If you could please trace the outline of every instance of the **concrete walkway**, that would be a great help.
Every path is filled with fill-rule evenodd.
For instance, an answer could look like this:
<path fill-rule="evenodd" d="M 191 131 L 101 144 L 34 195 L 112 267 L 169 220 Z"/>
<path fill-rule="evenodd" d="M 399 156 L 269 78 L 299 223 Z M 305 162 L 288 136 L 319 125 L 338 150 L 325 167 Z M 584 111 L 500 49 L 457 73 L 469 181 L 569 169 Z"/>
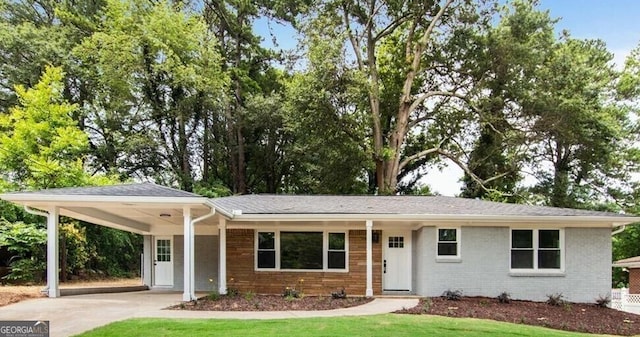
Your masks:
<path fill-rule="evenodd" d="M 314 311 L 235 312 L 163 310 L 162 309 L 181 302 L 181 293 L 166 293 L 154 291 L 145 291 L 141 292 L 104 294 L 72 296 L 53 299 L 45 298 L 28 300 L 0 308 L 0 320 L 50 320 L 51 337 L 71 336 L 112 322 L 135 317 L 166 318 L 208 318 L 231 319 L 271 319 L 370 315 L 387 313 L 417 305 L 419 299 L 395 298 L 377 298 L 373 301 L 361 306 L 334 310 Z"/>

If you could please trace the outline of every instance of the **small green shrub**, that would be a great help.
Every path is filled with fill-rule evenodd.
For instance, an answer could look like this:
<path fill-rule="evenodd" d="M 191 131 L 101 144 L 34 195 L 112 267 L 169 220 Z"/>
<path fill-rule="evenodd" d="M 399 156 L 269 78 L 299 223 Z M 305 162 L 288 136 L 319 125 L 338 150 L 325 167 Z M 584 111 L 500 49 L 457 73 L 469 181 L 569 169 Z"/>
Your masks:
<path fill-rule="evenodd" d="M 595 299 L 596 305 L 598 307 L 603 308 L 607 308 L 611 302 L 611 300 L 610 296 L 606 295 L 600 295 L 599 297 Z"/>
<path fill-rule="evenodd" d="M 432 305 L 432 302 L 430 298 L 426 298 L 423 300 L 422 309 L 422 313 L 427 313 L 429 312 Z"/>
<path fill-rule="evenodd" d="M 333 299 L 345 299 L 347 298 L 347 294 L 344 287 L 334 292 L 332 292 L 331 295 Z"/>
<path fill-rule="evenodd" d="M 254 298 L 256 294 L 255 293 L 251 291 L 247 291 L 244 295 L 245 300 L 250 301 L 254 299 L 252 298 Z"/>
<path fill-rule="evenodd" d="M 503 304 L 507 304 L 511 302 L 511 298 L 509 293 L 505 292 L 503 292 L 497 296 L 498 302 Z"/>
<path fill-rule="evenodd" d="M 282 296 L 289 300 L 299 298 L 303 298 L 304 296 L 303 289 L 304 279 L 300 278 L 297 282 L 296 286 L 287 286 L 284 288 Z"/>
<path fill-rule="evenodd" d="M 546 303 L 553 306 L 560 306 L 564 304 L 565 304 L 564 295 L 561 293 L 557 293 L 553 294 L 547 295 L 547 299 Z"/>
<path fill-rule="evenodd" d="M 211 291 L 207 296 L 209 300 L 214 301 L 218 301 L 221 297 L 221 295 L 216 291 Z"/>
<path fill-rule="evenodd" d="M 231 297 L 235 297 L 239 296 L 240 292 L 237 288 L 227 288 L 227 296 Z"/>
<path fill-rule="evenodd" d="M 457 301 L 461 299 L 462 295 L 462 291 L 460 290 L 446 290 L 445 292 L 444 290 L 442 297 L 447 300 L 452 301 Z"/>
<path fill-rule="evenodd" d="M 299 298 L 300 296 L 300 295 L 299 291 L 294 288 L 296 287 L 288 287 L 287 285 L 283 291 L 283 292 L 282 296 L 289 300 L 292 299 Z"/>

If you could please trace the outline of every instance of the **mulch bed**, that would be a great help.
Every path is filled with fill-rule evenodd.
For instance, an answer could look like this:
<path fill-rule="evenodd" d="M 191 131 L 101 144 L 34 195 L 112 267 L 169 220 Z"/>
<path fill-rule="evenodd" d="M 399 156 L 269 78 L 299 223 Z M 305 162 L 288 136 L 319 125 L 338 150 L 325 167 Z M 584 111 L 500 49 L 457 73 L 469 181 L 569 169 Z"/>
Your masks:
<path fill-rule="evenodd" d="M 230 296 L 225 295 L 217 298 L 202 297 L 195 301 L 188 302 L 179 304 L 168 308 L 174 310 L 226 311 L 286 311 L 327 310 L 345 308 L 361 305 L 369 302 L 373 300 L 372 298 L 356 297 L 349 297 L 345 299 L 334 299 L 330 296 L 307 296 L 300 298 L 288 298 L 276 295 Z"/>
<path fill-rule="evenodd" d="M 507 304 L 499 303 L 496 298 L 473 297 L 464 297 L 456 301 L 438 297 L 422 299 L 416 307 L 399 311 L 396 313 L 409 314 L 425 314 L 455 317 L 465 317 L 494 320 L 514 323 L 541 326 L 556 329 L 589 333 L 623 335 L 633 335 L 640 334 L 640 315 L 631 314 L 613 309 L 599 307 L 594 304 L 574 303 L 567 303 L 557 306 L 553 306 L 543 302 L 513 301 Z"/>

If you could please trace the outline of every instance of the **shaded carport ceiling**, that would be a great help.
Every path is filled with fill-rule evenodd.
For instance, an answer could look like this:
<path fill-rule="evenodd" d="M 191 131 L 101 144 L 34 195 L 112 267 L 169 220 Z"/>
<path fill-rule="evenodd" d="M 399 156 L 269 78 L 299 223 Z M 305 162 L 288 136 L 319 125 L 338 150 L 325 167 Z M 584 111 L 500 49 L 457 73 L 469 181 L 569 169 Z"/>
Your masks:
<path fill-rule="evenodd" d="M 182 226 L 184 222 L 183 217 L 183 209 L 188 206 L 191 210 L 191 217 L 195 218 L 210 212 L 211 208 L 208 204 L 208 199 L 195 194 L 149 183 L 106 186 L 50 189 L 35 191 L 8 193 L 1 195 L 3 199 L 32 208 L 45 211 L 57 206 L 61 215 L 96 224 L 141 234 L 150 234 L 154 225 Z M 213 224 L 217 222 L 214 217 L 205 220 L 202 224 Z"/>

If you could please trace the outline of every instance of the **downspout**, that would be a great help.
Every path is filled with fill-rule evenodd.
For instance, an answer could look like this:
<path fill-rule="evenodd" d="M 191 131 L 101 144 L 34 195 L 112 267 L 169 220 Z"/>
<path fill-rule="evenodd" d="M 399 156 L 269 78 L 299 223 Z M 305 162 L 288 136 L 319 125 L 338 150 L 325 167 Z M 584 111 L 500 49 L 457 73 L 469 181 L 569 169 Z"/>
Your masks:
<path fill-rule="evenodd" d="M 207 204 L 210 208 L 210 213 L 206 214 L 195 219 L 191 220 L 191 225 L 195 225 L 195 223 L 199 222 L 208 218 L 211 217 L 216 214 L 216 209 Z"/>
<path fill-rule="evenodd" d="M 27 205 L 25 205 L 24 208 L 24 210 L 28 213 L 35 215 L 46 217 L 48 218 L 49 214 L 49 213 L 44 212 L 33 209 Z"/>
<path fill-rule="evenodd" d="M 614 230 L 611 234 L 611 236 L 613 236 L 622 232 L 626 229 L 626 224 L 625 224 L 618 226 L 618 229 Z"/>

